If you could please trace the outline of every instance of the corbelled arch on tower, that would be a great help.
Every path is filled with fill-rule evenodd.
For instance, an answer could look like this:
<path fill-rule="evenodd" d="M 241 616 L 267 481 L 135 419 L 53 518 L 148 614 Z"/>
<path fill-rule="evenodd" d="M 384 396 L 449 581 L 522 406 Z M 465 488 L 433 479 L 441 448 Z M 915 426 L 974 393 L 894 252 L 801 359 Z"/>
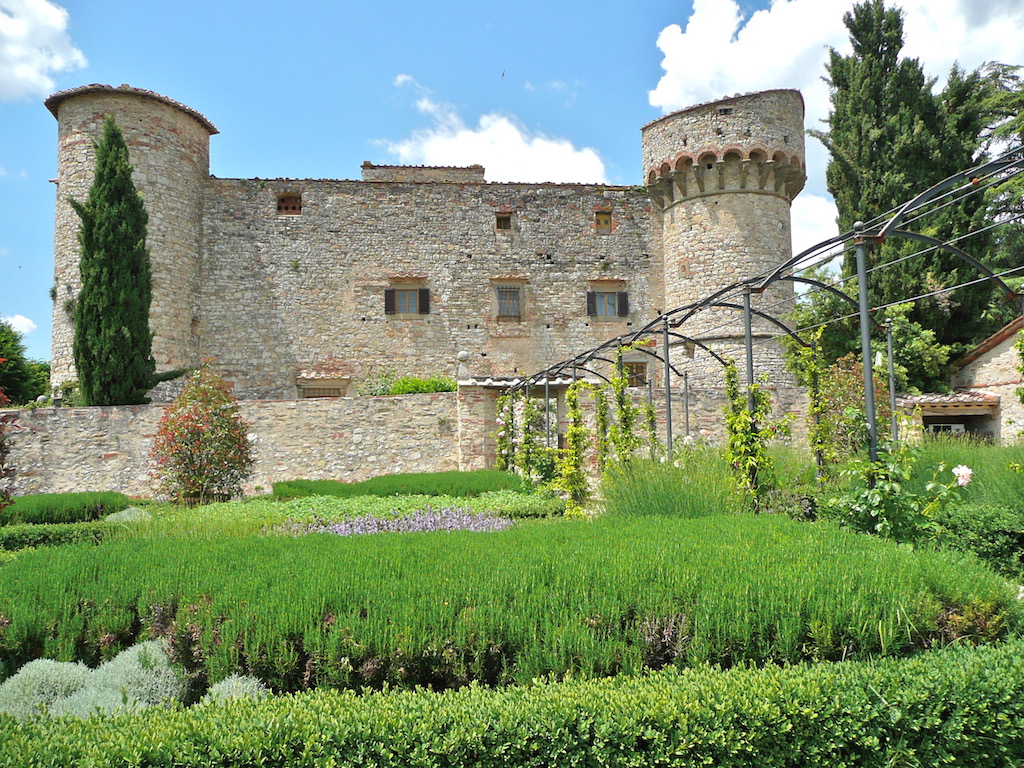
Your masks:
<path fill-rule="evenodd" d="M 117 87 L 93 84 L 55 93 L 44 102 L 58 122 L 58 169 L 54 255 L 55 269 L 52 345 L 52 380 L 55 386 L 76 378 L 72 353 L 73 333 L 71 311 L 80 287 L 78 230 L 81 222 L 67 200 L 85 201 L 93 181 L 95 165 L 94 143 L 100 138 L 106 117 L 112 115 L 124 135 L 133 169 L 133 180 L 143 198 L 149 217 L 147 244 L 151 255 L 152 297 L 150 328 L 154 335 L 153 354 L 159 371 L 196 365 L 198 354 L 192 326 L 201 252 L 203 186 L 209 176 L 209 137 L 218 131 L 201 113 L 160 94 L 124 85 Z"/>
<path fill-rule="evenodd" d="M 805 183 L 804 134 L 804 104 L 797 90 L 774 90 L 724 99 L 671 113 L 642 127 L 643 173 L 650 197 L 660 214 L 666 310 L 695 302 L 739 280 L 767 272 L 788 259 L 792 253 L 790 205 Z M 708 310 L 692 318 L 682 332 L 706 342 L 729 355 L 738 356 L 743 336 L 742 318 L 733 310 Z M 791 311 L 793 300 L 792 285 L 778 282 L 763 294 L 752 297 L 754 307 L 779 318 Z M 788 380 L 779 345 L 759 343 L 756 350 L 756 370 L 771 372 L 773 380 Z M 763 338 L 775 332 L 764 320 L 754 323 L 755 335 Z M 715 365 L 703 371 L 710 383 L 721 380 Z"/>

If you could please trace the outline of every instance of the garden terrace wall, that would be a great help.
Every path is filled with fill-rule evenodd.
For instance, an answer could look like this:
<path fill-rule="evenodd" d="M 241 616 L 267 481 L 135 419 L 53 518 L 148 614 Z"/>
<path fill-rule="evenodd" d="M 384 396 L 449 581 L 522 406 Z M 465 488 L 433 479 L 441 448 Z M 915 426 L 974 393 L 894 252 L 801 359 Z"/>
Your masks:
<path fill-rule="evenodd" d="M 246 490 L 269 489 L 274 481 L 302 478 L 356 481 L 385 473 L 446 471 L 459 468 L 456 392 L 389 397 L 333 398 L 281 401 L 242 401 L 241 414 L 250 423 L 257 461 Z M 132 495 L 151 496 L 156 487 L 149 454 L 164 405 L 19 410 L 10 461 L 16 470 L 13 488 L 14 494 L 116 490 Z"/>

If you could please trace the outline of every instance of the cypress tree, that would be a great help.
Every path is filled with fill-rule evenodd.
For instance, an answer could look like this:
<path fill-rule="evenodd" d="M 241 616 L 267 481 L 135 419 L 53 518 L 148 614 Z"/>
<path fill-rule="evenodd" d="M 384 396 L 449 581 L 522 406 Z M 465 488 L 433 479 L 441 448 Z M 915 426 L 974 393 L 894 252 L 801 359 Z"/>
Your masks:
<path fill-rule="evenodd" d="M 127 144 L 113 117 L 107 116 L 99 143 L 95 144 L 96 162 L 94 180 L 86 202 L 69 201 L 81 219 L 79 234 L 81 287 L 73 312 L 74 328 L 73 352 L 82 397 L 86 405 L 122 405 L 148 402 L 146 392 L 156 384 L 154 360 L 151 353 L 152 335 L 149 328 L 151 289 L 150 259 L 146 243 L 148 216 L 141 197 L 132 181 Z"/>
<path fill-rule="evenodd" d="M 885 7 L 883 0 L 867 0 L 843 15 L 854 52 L 845 57 L 832 48 L 827 68 L 832 104 L 826 131 L 811 131 L 832 154 L 827 170 L 827 187 L 837 202 L 839 230 L 848 231 L 855 221 L 878 218 L 945 178 L 981 161 L 987 115 L 982 107 L 990 91 L 989 80 L 979 72 L 965 73 L 954 66 L 943 92 L 935 95 L 919 60 L 899 57 L 904 43 L 902 10 Z M 936 332 L 938 344 L 947 346 L 954 356 L 993 330 L 985 311 L 993 297 L 993 286 L 984 283 L 916 302 L 908 319 Z M 873 307 L 899 301 L 981 277 L 978 271 L 951 254 L 933 250 L 870 274 L 869 298 Z M 943 240 L 952 240 L 986 225 L 988 212 L 982 195 L 973 195 L 937 210 L 903 227 Z M 895 238 L 871 249 L 869 268 L 924 250 L 923 244 Z M 956 243 L 961 249 L 993 266 L 989 258 L 993 243 L 990 233 L 979 233 Z M 845 277 L 856 273 L 855 253 L 846 254 L 842 268 Z M 849 349 L 839 349 L 828 351 L 838 357 Z"/>

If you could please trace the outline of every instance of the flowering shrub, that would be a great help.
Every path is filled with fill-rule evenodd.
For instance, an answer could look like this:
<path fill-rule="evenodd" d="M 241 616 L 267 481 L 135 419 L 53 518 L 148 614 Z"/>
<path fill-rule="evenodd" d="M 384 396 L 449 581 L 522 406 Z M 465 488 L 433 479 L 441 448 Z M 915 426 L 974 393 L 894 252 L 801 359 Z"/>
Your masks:
<path fill-rule="evenodd" d="M 952 468 L 953 480 L 947 483 L 939 482 L 938 477 L 947 469 L 942 463 L 938 466 L 926 488 L 926 494 L 919 494 L 908 490 L 917 460 L 915 451 L 902 442 L 879 451 L 879 460 L 875 463 L 859 461 L 846 474 L 853 476 L 858 482 L 857 487 L 845 494 L 829 499 L 825 506 L 825 513 L 858 530 L 905 542 L 912 541 L 934 527 L 932 515 L 946 499 L 971 482 L 973 470 L 963 464 Z"/>
<path fill-rule="evenodd" d="M 160 478 L 160 491 L 174 499 L 201 504 L 238 495 L 243 481 L 249 476 L 254 461 L 248 434 L 249 425 L 240 416 L 238 403 L 221 377 L 204 365 L 191 376 L 182 393 L 164 410 L 151 454 L 156 464 L 155 474 Z"/>

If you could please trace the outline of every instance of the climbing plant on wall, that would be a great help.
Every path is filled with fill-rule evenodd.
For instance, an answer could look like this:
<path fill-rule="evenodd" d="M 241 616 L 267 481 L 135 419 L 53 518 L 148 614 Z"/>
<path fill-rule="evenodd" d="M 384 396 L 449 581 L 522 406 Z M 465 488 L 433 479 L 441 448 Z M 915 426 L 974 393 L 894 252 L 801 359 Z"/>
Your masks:
<path fill-rule="evenodd" d="M 558 475 L 555 480 L 555 486 L 567 495 L 566 514 L 580 514 L 590 494 L 590 490 L 587 475 L 584 469 L 585 453 L 589 436 L 579 399 L 580 392 L 591 388 L 590 383 L 580 379 L 568 387 L 565 397 L 568 424 L 565 436 L 565 448 L 560 452 L 557 462 Z"/>

